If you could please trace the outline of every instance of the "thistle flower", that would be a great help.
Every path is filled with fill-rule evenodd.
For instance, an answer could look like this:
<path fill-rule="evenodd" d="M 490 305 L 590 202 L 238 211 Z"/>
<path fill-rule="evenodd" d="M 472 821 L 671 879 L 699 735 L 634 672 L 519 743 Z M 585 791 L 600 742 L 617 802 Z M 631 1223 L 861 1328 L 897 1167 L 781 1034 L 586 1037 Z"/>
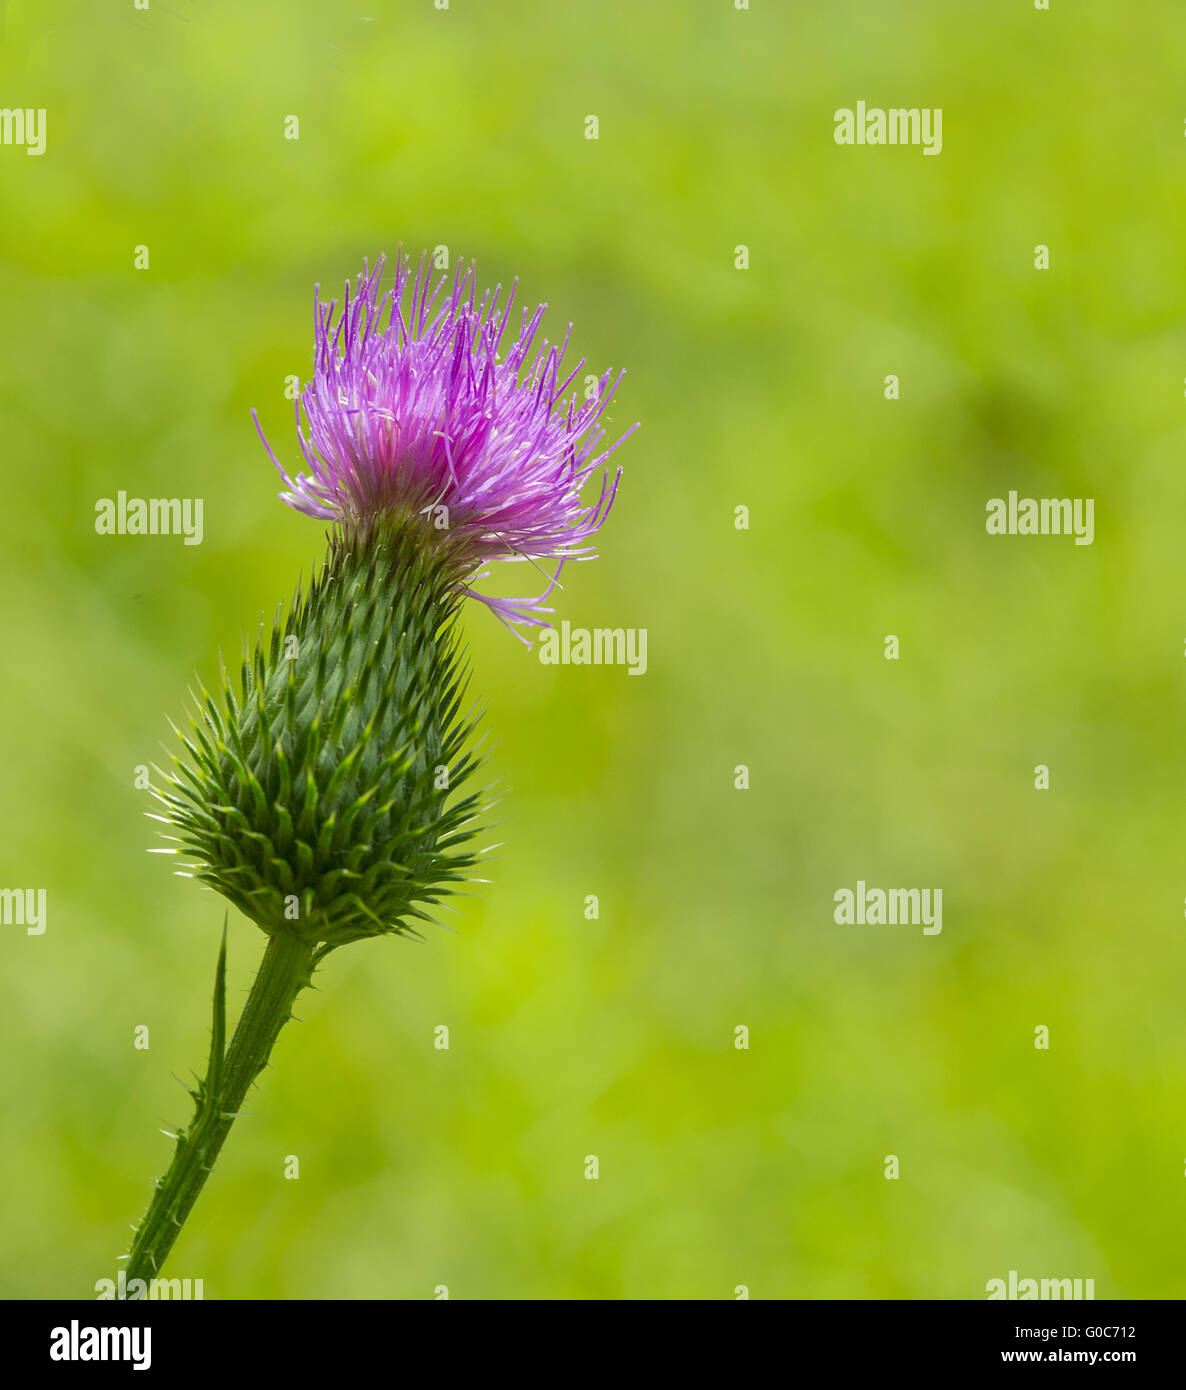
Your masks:
<path fill-rule="evenodd" d="M 522 313 L 518 334 L 503 352 L 518 281 L 500 308 L 501 285 L 478 300 L 474 270 L 457 268 L 450 293 L 442 299 L 445 275 L 433 285 L 423 257 L 413 280 L 409 259 L 397 258 L 394 287 L 380 294 L 384 258 L 346 289 L 342 312 L 315 294 L 316 369 L 296 408 L 298 441 L 309 471 L 292 478 L 275 457 L 256 417 L 260 438 L 287 485 L 282 499 L 309 516 L 340 522 L 347 535 L 365 529 L 379 514 L 424 518 L 425 531 L 471 583 L 489 560 L 555 561 L 557 571 L 543 593 L 532 599 L 497 599 L 464 590 L 488 605 L 505 622 L 545 625 L 539 616 L 566 560 L 594 557 L 591 544 L 613 504 L 620 474 L 603 477 L 596 502 L 582 502 L 582 490 L 632 430 L 598 453 L 606 434 L 600 422 L 622 376 L 606 372 L 583 402 L 564 398 L 584 365 L 584 358 L 561 377 L 572 325 L 558 347 L 536 339 L 546 304 Z"/>
<path fill-rule="evenodd" d="M 564 397 L 584 362 L 560 379 L 566 344 L 533 346 L 543 309 L 534 310 L 502 357 L 514 291 L 500 310 L 498 289 L 477 301 L 472 270 L 457 275 L 447 299 L 401 257 L 391 292 L 378 294 L 383 261 L 363 273 L 335 321 L 335 306 L 316 303 L 317 367 L 301 398 L 308 426 L 297 434 L 310 471 L 286 480 L 285 502 L 333 525 L 323 568 L 246 655 L 237 689 L 225 675 L 220 699 L 202 690 L 180 754 L 155 791 L 174 842 L 168 852 L 192 855 L 187 872 L 222 894 L 266 932 L 264 959 L 229 1045 L 226 1041 L 225 932 L 216 972 L 211 1049 L 206 1076 L 192 1091 L 196 1109 L 132 1243 L 127 1278 L 157 1274 L 300 993 L 331 950 L 366 936 L 414 934 L 414 924 L 469 874 L 480 798 L 463 790 L 478 763 L 468 744 L 475 722 L 462 708 L 468 673 L 455 622 L 464 598 L 492 560 L 555 562 L 557 572 L 536 599 L 482 599 L 504 623 L 537 625 L 564 561 L 585 557 L 616 496 L 617 479 L 604 476 L 596 503 L 582 502 L 582 491 L 620 442 L 602 450 L 601 419 L 617 384 L 607 372 L 582 404 Z"/>
<path fill-rule="evenodd" d="M 203 689 L 197 699 L 201 718 L 191 718 L 184 752 L 155 793 L 179 848 L 196 858 L 183 872 L 220 891 L 268 934 L 297 935 L 311 945 L 334 945 L 385 933 L 416 935 L 413 920 L 432 920 L 426 910 L 466 877 L 476 858 L 463 847 L 474 831 L 479 797 L 456 795 L 478 764 L 466 747 L 474 722 L 461 708 L 466 678 L 452 623 L 460 599 L 406 531 L 378 529 L 365 547 L 334 537 L 324 569 L 243 663 L 237 690 L 225 676 L 221 706 Z"/>

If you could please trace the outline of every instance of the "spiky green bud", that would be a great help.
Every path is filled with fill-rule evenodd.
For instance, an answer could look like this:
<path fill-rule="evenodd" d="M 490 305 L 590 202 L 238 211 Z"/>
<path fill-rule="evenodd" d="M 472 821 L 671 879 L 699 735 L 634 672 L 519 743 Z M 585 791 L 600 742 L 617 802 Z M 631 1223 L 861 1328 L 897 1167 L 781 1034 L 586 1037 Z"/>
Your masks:
<path fill-rule="evenodd" d="M 189 871 L 224 895 L 270 935 L 293 932 L 306 942 L 336 946 L 365 936 L 413 932 L 411 923 L 467 876 L 476 856 L 463 848 L 473 831 L 479 797 L 454 795 L 476 766 L 466 746 L 474 722 L 462 709 L 466 678 L 454 626 L 462 593 L 447 547 L 426 545 L 419 519 L 388 520 L 350 534 L 335 532 L 322 570 L 244 659 L 238 692 L 224 673 L 221 700 L 200 690 L 190 736 L 180 735 L 187 751 L 156 791 L 180 847 L 196 856 Z"/>

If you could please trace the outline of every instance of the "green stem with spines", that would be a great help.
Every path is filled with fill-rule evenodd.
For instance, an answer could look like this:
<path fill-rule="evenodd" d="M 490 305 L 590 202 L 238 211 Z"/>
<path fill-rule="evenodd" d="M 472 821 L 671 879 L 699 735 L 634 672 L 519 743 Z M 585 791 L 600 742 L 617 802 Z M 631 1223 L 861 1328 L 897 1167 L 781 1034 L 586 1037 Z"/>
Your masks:
<path fill-rule="evenodd" d="M 157 1182 L 154 1196 L 137 1230 L 128 1260 L 126 1280 L 155 1278 L 204 1186 L 250 1087 L 268 1061 L 279 1033 L 292 1014 L 292 1006 L 299 992 L 310 984 L 313 970 L 326 953 L 292 933 L 280 931 L 269 937 L 264 957 L 229 1046 L 225 1050 L 225 932 L 216 978 L 210 1063 L 206 1078 L 193 1093 L 198 1108 L 192 1125 L 178 1135 L 176 1151 L 168 1171 Z"/>
<path fill-rule="evenodd" d="M 351 940 L 393 933 L 415 935 L 414 924 L 469 874 L 479 797 L 456 792 L 478 764 L 466 747 L 474 719 L 461 711 L 466 669 L 455 626 L 464 571 L 447 539 L 430 545 L 419 521 L 400 517 L 371 521 L 363 530 L 334 532 L 325 565 L 245 659 L 238 691 L 226 679 L 221 700 L 201 689 L 183 757 L 156 792 L 179 843 L 195 856 L 192 874 L 227 897 L 269 936 L 267 950 L 229 1048 L 225 1044 L 225 935 L 216 978 L 213 1033 L 208 1074 L 192 1093 L 197 1107 L 134 1239 L 125 1278 L 146 1280 L 156 1276 L 205 1183 L 250 1086 L 264 1067 L 294 1000 L 326 953 Z"/>

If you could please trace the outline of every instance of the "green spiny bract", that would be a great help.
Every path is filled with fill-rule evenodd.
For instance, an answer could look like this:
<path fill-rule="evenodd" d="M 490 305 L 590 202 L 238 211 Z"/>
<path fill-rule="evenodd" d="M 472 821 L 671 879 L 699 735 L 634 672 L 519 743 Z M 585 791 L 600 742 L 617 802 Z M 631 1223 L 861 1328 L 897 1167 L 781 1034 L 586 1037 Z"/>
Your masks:
<path fill-rule="evenodd" d="M 156 789 L 181 846 L 196 856 L 192 874 L 218 890 L 268 933 L 294 932 L 309 942 L 335 946 L 361 937 L 393 932 L 415 934 L 408 919 L 432 920 L 424 910 L 468 876 L 476 856 L 461 848 L 473 833 L 479 797 L 450 798 L 477 763 L 464 749 L 474 721 L 460 710 L 466 678 L 454 626 L 461 591 L 446 548 L 430 546 L 416 522 L 382 524 L 352 535 L 334 534 L 323 569 L 266 638 L 262 631 L 244 665 L 238 695 L 225 675 L 222 703 L 201 690 L 192 738 L 181 734 L 190 758 L 176 758 L 164 789 Z"/>

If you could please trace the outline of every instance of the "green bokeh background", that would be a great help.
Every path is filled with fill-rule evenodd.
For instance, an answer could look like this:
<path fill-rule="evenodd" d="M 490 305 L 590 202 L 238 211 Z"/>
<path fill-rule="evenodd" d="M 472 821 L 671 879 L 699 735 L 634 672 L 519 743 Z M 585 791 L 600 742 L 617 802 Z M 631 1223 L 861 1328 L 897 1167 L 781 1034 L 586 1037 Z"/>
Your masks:
<path fill-rule="evenodd" d="M 335 293 L 369 254 L 443 245 L 549 309 L 596 371 L 627 366 L 613 423 L 640 421 L 598 563 L 570 568 L 558 608 L 574 625 L 647 627 L 650 669 L 543 667 L 479 607 L 468 614 L 474 674 L 505 785 L 492 884 L 424 944 L 364 942 L 334 956 L 288 1030 L 171 1260 L 218 1298 L 536 1298 L 865 1298 L 980 1298 L 994 1276 L 1094 1277 L 1097 1297 L 1183 1297 L 1186 1178 L 1186 804 L 1182 752 L 1186 575 L 1186 207 L 1181 5 L 964 0 L 697 3 L 368 0 L 368 20 L 335 3 L 10 3 L 0 6 L 0 105 L 47 108 L 47 154 L 0 146 L 0 442 L 3 453 L 0 885 L 48 890 L 48 931 L 1 927 L 0 1295 L 86 1297 L 114 1269 L 189 1103 L 175 1080 L 203 1063 L 222 905 L 157 858 L 134 768 L 157 758 L 195 667 L 206 678 L 321 554 L 322 527 L 284 507 L 248 414 L 256 406 L 281 457 L 297 460 L 284 376 L 310 370 L 313 282 Z M 984 502 L 1008 492 L 1096 498 L 1096 543 L 986 536 Z M 944 108 L 944 152 L 835 146 L 832 111 L 857 102 Z M 834 926 L 832 893 L 856 882 L 944 888 L 944 932 Z M 95 535 L 94 503 L 118 492 L 205 499 L 205 542 Z M 244 998 L 263 938 L 239 918 L 230 927 L 232 1007 Z"/>

